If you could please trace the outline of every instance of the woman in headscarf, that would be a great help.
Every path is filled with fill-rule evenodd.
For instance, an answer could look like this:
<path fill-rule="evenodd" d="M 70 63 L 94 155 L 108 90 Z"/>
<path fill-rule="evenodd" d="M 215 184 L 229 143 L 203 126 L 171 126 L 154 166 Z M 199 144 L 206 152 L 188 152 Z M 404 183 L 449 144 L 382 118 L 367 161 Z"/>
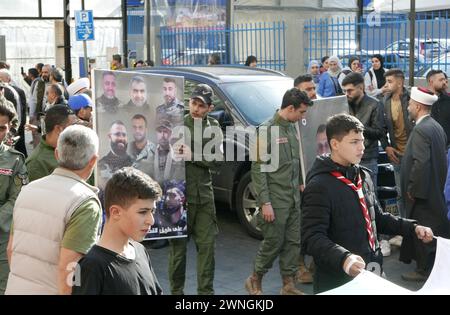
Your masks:
<path fill-rule="evenodd" d="M 387 71 L 384 67 L 384 58 L 380 54 L 376 54 L 371 58 L 372 66 L 365 75 L 364 80 L 365 78 L 365 90 L 368 95 L 374 97 L 381 97 L 382 91 L 382 87 L 385 85 L 386 81 L 383 74 Z"/>
<path fill-rule="evenodd" d="M 354 72 L 362 73 L 362 68 L 361 66 L 359 57 L 355 56 L 354 56 L 350 58 L 349 59 L 348 66 L 344 68 L 338 76 L 338 80 L 342 89 L 342 83 L 346 76 L 351 73 Z"/>
<path fill-rule="evenodd" d="M 320 75 L 320 65 L 318 61 L 316 60 L 311 60 L 309 64 L 307 73 L 311 75 L 315 84 L 317 84 L 319 83 Z"/>
<path fill-rule="evenodd" d="M 343 95 L 342 90 L 338 80 L 338 75 L 341 73 L 342 67 L 339 60 L 337 56 L 331 56 L 328 60 L 329 66 L 328 71 L 323 73 L 320 77 L 319 83 L 318 94 L 324 97 L 330 97 L 339 95 Z"/>

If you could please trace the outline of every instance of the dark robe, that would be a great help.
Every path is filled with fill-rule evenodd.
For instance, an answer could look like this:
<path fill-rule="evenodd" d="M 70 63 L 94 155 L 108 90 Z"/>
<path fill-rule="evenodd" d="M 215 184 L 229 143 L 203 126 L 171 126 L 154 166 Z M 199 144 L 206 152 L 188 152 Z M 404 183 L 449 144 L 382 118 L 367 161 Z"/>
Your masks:
<path fill-rule="evenodd" d="M 415 220 L 420 224 L 431 228 L 435 235 L 448 238 L 450 234 L 449 223 L 446 216 L 446 206 L 443 192 L 447 172 L 446 149 L 446 134 L 440 125 L 428 115 L 414 127 L 409 138 L 401 167 L 401 187 L 405 202 L 406 217 Z M 436 241 L 426 245 L 415 237 L 406 237 L 403 241 L 400 256 L 401 261 L 410 263 L 412 259 L 416 260 L 418 269 L 429 271 L 433 265 L 436 248 Z M 407 197 L 408 192 L 414 200 L 414 202 Z"/>

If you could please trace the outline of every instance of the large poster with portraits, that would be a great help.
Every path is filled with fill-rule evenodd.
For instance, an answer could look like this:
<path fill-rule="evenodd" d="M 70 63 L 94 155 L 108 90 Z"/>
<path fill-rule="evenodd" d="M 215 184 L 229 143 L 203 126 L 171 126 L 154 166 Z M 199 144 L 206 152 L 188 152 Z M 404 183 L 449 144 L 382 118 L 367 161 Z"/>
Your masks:
<path fill-rule="evenodd" d="M 346 96 L 340 96 L 336 97 L 326 98 L 314 100 L 314 105 L 308 109 L 305 120 L 304 119 L 299 122 L 301 143 L 302 167 L 302 172 L 304 180 L 306 179 L 306 175 L 311 168 L 317 155 L 320 155 L 330 153 L 330 150 L 327 139 L 325 126 L 328 118 L 334 115 L 342 113 L 349 114 L 348 104 Z"/>
<path fill-rule="evenodd" d="M 159 183 L 163 192 L 162 198 L 156 202 L 154 218 L 156 222 L 144 239 L 151 239 L 181 237 L 187 236 L 187 219 L 185 191 L 185 171 L 184 162 L 175 155 L 174 145 L 181 139 L 177 136 L 177 131 L 183 127 L 184 108 L 183 100 L 184 90 L 184 77 L 166 76 L 137 72 L 95 70 L 94 82 L 95 114 L 95 128 L 100 140 L 99 159 L 96 170 L 96 185 L 101 189 L 100 198 L 108 180 L 114 172 L 123 167 L 134 167 L 144 172 Z"/>

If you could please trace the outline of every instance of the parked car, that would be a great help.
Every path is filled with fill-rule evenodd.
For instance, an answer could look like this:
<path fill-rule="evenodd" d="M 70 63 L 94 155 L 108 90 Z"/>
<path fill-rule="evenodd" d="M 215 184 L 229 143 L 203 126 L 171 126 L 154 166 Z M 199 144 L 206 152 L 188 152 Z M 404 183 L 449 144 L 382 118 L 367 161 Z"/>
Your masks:
<path fill-rule="evenodd" d="M 439 69 L 443 71 L 449 76 L 450 76 L 450 53 L 446 53 L 448 54 L 441 55 L 440 57 L 434 59 L 430 66 L 429 64 L 416 74 L 417 77 L 426 77 L 426 76 L 431 69 Z"/>
<path fill-rule="evenodd" d="M 218 120 L 223 130 L 230 128 L 237 136 L 224 132 L 224 142 L 225 156 L 227 152 L 227 144 L 232 146 L 235 153 L 241 148 L 245 153 L 245 159 L 241 161 L 224 162 L 213 175 L 214 192 L 216 201 L 227 204 L 231 209 L 235 210 L 242 225 L 251 236 L 260 238 L 261 234 L 256 225 L 256 216 L 260 210 L 256 201 L 250 173 L 251 163 L 249 156 L 249 148 L 248 141 L 241 141 L 249 135 L 241 129 L 251 126 L 256 127 L 271 117 L 280 106 L 284 93 L 293 86 L 293 79 L 279 72 L 255 68 L 226 66 L 204 67 L 161 67 L 139 70 L 143 72 L 167 75 L 183 76 L 185 80 L 185 100 L 186 108 L 193 88 L 200 83 L 208 84 L 216 92 L 213 100 L 214 110 L 209 114 Z M 380 165 L 379 187 L 383 194 L 391 198 L 396 198 L 390 194 L 395 190 L 395 183 L 393 186 L 393 170 L 388 168 L 389 164 L 383 161 Z"/>
<path fill-rule="evenodd" d="M 440 40 L 436 39 L 423 39 L 417 40 L 416 38 L 414 50 L 416 57 L 421 62 L 425 61 L 419 59 L 432 59 L 438 56 L 447 52 L 447 48 L 442 44 Z M 402 55 L 409 56 L 409 47 L 410 39 L 396 41 L 385 47 L 386 52 L 394 53 L 398 53 Z"/>

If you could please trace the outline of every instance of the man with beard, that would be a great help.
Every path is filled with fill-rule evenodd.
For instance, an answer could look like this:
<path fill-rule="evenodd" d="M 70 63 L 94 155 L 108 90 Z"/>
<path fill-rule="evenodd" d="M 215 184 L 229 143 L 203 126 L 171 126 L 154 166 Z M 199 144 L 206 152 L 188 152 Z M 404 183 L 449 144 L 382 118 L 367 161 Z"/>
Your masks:
<path fill-rule="evenodd" d="M 168 120 L 175 126 L 183 124 L 184 112 L 184 106 L 183 102 L 177 99 L 177 88 L 175 80 L 171 78 L 165 78 L 163 81 L 163 94 L 165 103 L 161 105 L 156 108 L 156 115 L 157 121 L 164 119 Z"/>
<path fill-rule="evenodd" d="M 431 117 L 435 119 L 443 128 L 447 136 L 447 147 L 450 147 L 450 96 L 447 92 L 448 84 L 448 78 L 446 73 L 441 70 L 431 70 L 427 75 L 427 80 L 429 88 L 437 97 L 438 95 L 438 100 L 432 105 L 431 112 Z"/>
<path fill-rule="evenodd" d="M 110 145 L 111 149 L 109 153 L 100 160 L 98 164 L 100 181 L 100 186 L 103 187 L 107 181 L 111 178 L 113 173 L 119 169 L 123 167 L 132 166 L 133 160 L 127 153 L 127 148 L 128 144 L 126 127 L 122 121 L 117 120 L 112 123 L 108 136 L 110 140 Z"/>
<path fill-rule="evenodd" d="M 49 80 L 52 67 L 50 64 L 47 64 L 42 66 L 40 73 L 40 77 L 37 82 L 32 96 L 33 100 L 32 102 L 33 106 L 30 109 L 30 124 L 35 125 L 40 125 L 40 117 L 42 116 L 47 99 L 46 94 L 47 86 L 51 85 L 50 84 Z M 41 136 L 40 132 L 36 130 L 32 130 L 33 140 L 33 147 L 35 148 L 39 143 Z"/>
<path fill-rule="evenodd" d="M 314 83 L 313 78 L 310 74 L 304 74 L 306 75 L 301 75 L 297 77 L 294 81 L 294 87 L 298 88 L 301 91 L 305 92 L 310 99 L 310 100 L 314 100 L 318 99 L 318 97 L 316 91 L 316 84 Z"/>
<path fill-rule="evenodd" d="M 115 114 L 119 108 L 120 102 L 116 95 L 116 77 L 113 71 L 104 71 L 102 77 L 103 75 L 103 93 L 100 97 L 96 99 L 96 111 L 99 113 L 103 113 L 107 112 L 108 113 Z"/>
<path fill-rule="evenodd" d="M 367 95 L 364 90 L 364 77 L 359 73 L 355 72 L 348 74 L 342 83 L 349 105 L 349 113 L 363 123 L 364 127 L 364 144 L 365 150 L 360 164 L 371 170 L 371 176 L 374 187 L 377 187 L 378 161 L 379 150 L 378 147 L 378 141 L 382 139 L 385 135 L 384 130 L 384 114 L 383 105 L 377 100 Z"/>
<path fill-rule="evenodd" d="M 130 145 L 128 149 L 128 153 L 135 161 L 133 166 L 148 175 L 153 177 L 153 159 L 155 152 L 155 145 L 147 139 L 148 129 L 147 119 L 142 114 L 135 114 L 132 119 L 132 124 L 134 141 Z"/>
<path fill-rule="evenodd" d="M 406 218 L 416 220 L 432 229 L 435 235 L 446 238 L 450 238 L 449 222 L 447 218 L 444 190 L 447 169 L 446 148 L 447 139 L 443 128 L 430 116 L 431 106 L 439 99 L 430 90 L 412 87 L 408 110 L 410 119 L 416 122 L 410 135 L 403 158 L 401 168 L 401 188 L 405 204 Z M 417 266 L 416 270 L 402 275 L 403 279 L 409 281 L 425 281 L 430 273 L 433 266 L 436 252 L 436 242 L 425 245 L 413 238 L 404 236 L 399 259 L 407 264 L 415 259 Z"/>
<path fill-rule="evenodd" d="M 128 111 L 132 111 L 138 109 L 142 111 L 149 108 L 149 104 L 147 102 L 147 90 L 145 82 L 143 77 L 139 76 L 134 76 L 130 82 L 130 87 L 129 91 L 130 97 L 130 101 L 123 107 Z"/>
<path fill-rule="evenodd" d="M 135 76 L 131 78 L 130 83 L 129 89 L 130 101 L 126 104 L 121 106 L 122 109 L 124 109 L 125 119 L 131 119 L 134 115 L 138 114 L 142 114 L 148 117 L 155 117 L 155 109 L 148 104 L 147 99 L 147 87 L 144 78 L 141 76 Z M 149 125 L 153 125 L 155 121 L 149 121 Z"/>

